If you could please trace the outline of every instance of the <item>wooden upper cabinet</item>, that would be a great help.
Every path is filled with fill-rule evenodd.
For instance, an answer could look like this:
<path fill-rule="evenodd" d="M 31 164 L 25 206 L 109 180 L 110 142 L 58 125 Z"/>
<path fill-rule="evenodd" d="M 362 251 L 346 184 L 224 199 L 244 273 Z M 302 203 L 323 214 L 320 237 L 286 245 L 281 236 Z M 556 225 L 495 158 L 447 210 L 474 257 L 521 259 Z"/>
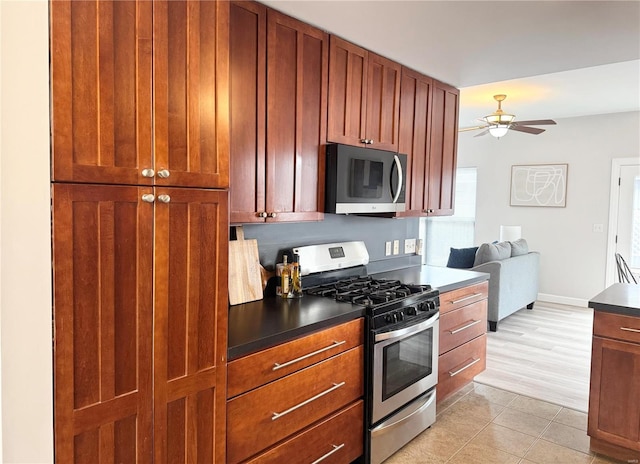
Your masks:
<path fill-rule="evenodd" d="M 140 195 L 152 193 L 152 187 L 67 184 L 55 184 L 52 189 L 53 209 L 53 276 L 54 284 L 53 313 L 55 326 L 54 341 L 54 402 L 56 462 L 128 462 L 151 463 L 153 436 L 152 334 L 153 288 L 153 204 L 141 202 Z"/>
<path fill-rule="evenodd" d="M 433 216 L 452 215 L 454 211 L 455 178 L 457 157 L 457 138 L 458 124 L 459 90 L 455 88 L 434 80 L 432 104 L 431 138 L 430 145 L 428 189 L 428 214 Z"/>
<path fill-rule="evenodd" d="M 372 141 L 371 147 L 385 150 L 398 151 L 398 142 L 400 95 L 401 65 L 385 58 L 368 52 L 368 72 L 366 134 L 366 138 Z"/>
<path fill-rule="evenodd" d="M 231 2 L 230 23 L 230 124 L 231 131 L 230 168 L 230 219 L 232 223 L 320 220 L 323 216 L 324 186 L 324 165 L 323 146 L 326 141 L 326 111 L 328 64 L 328 37 L 324 32 L 254 2 Z"/>
<path fill-rule="evenodd" d="M 228 137 L 228 2 L 184 0 L 154 0 L 153 5 L 154 40 L 153 44 L 154 82 L 154 156 L 157 185 L 222 188 L 229 187 Z"/>
<path fill-rule="evenodd" d="M 273 10 L 268 10 L 267 63 L 267 102 L 266 211 L 282 221 L 297 220 L 319 220 L 323 218 L 324 202 L 324 145 L 326 141 L 327 87 L 328 71 L 328 35 L 324 32 Z"/>
<path fill-rule="evenodd" d="M 164 1 L 59 1 L 51 2 L 51 45 L 52 55 L 51 76 L 52 88 L 53 180 L 98 183 L 195 186 L 224 188 L 228 186 L 228 102 L 226 97 L 228 81 L 228 2 Z"/>
<path fill-rule="evenodd" d="M 227 291 L 228 249 L 228 192 L 219 190 L 185 189 L 156 187 L 154 244 L 154 443 L 156 463 L 190 462 L 214 463 L 225 462 L 226 348 L 228 295 Z"/>
<path fill-rule="evenodd" d="M 265 200 L 265 192 L 266 114 L 266 7 L 256 2 L 239 1 L 230 3 L 230 30 L 229 53 L 230 75 L 230 219 L 232 223 L 264 222 L 264 218 L 258 214 L 266 211 Z"/>
<path fill-rule="evenodd" d="M 367 63 L 368 51 L 332 35 L 330 39 L 329 99 L 328 126 L 328 141 L 353 145 L 361 145 L 365 141 L 366 121 L 367 77 L 368 68 Z"/>
<path fill-rule="evenodd" d="M 50 1 L 51 35 L 52 137 L 52 180 L 59 181 L 134 184 L 151 184 L 154 179 L 141 177 L 141 168 L 153 167 L 152 140 L 152 3 L 147 1 L 62 1 Z"/>
<path fill-rule="evenodd" d="M 430 143 L 431 105 L 433 79 L 403 67 L 402 72 L 399 129 L 399 152 L 407 155 L 407 206 L 406 211 L 398 214 L 398 216 L 423 216 L 427 214 Z"/>
<path fill-rule="evenodd" d="M 375 148 L 394 151 L 398 151 L 398 121 L 399 117 L 401 66 L 397 63 L 377 55 L 337 37 L 331 35 L 330 46 L 328 136 L 328 141 L 353 145 L 363 145 Z"/>

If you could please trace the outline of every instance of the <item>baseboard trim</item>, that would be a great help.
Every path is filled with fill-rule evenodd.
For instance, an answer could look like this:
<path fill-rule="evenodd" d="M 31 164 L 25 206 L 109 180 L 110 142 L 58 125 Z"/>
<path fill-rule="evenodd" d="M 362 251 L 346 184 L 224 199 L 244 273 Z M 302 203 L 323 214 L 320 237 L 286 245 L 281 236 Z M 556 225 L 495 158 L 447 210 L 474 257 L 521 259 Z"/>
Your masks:
<path fill-rule="evenodd" d="M 538 295 L 538 301 L 548 302 L 552 303 L 569 305 L 581 307 L 588 307 L 588 300 L 557 295 L 540 293 Z"/>

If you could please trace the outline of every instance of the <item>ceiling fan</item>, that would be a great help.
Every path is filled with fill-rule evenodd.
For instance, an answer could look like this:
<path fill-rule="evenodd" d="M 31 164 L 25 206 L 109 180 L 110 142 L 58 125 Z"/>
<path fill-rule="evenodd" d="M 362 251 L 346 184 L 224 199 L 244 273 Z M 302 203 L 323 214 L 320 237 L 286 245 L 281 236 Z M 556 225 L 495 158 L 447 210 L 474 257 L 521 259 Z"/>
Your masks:
<path fill-rule="evenodd" d="M 491 114 L 479 119 L 487 124 L 481 126 L 477 126 L 465 128 L 461 128 L 458 132 L 470 131 L 472 130 L 485 129 L 474 137 L 482 136 L 488 133 L 497 138 L 504 136 L 509 130 L 513 130 L 526 133 L 538 135 L 546 130 L 534 127 L 528 127 L 531 125 L 555 125 L 556 121 L 549 119 L 541 120 L 515 121 L 515 115 L 506 113 L 501 109 L 501 103 L 505 100 L 507 96 L 502 94 L 492 96 L 498 103 L 498 107 L 496 111 Z"/>

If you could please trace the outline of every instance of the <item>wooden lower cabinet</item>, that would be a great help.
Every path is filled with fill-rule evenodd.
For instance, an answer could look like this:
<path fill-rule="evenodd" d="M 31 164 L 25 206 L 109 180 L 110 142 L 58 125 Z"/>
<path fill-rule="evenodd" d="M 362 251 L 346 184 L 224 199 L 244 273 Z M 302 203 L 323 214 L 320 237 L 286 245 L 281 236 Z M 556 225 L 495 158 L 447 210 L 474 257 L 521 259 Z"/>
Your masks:
<path fill-rule="evenodd" d="M 594 311 L 594 334 L 592 348 L 592 362 L 588 422 L 588 433 L 591 437 L 591 449 L 624 460 L 640 459 L 640 318 Z"/>
<path fill-rule="evenodd" d="M 437 401 L 441 402 L 472 381 L 474 377 L 486 369 L 486 344 L 488 281 L 447 292 L 440 295 L 440 321 Z"/>
<path fill-rule="evenodd" d="M 363 418 L 364 368 L 363 321 L 361 319 L 330 328 L 229 362 L 227 414 L 227 462 L 287 462 L 287 456 L 297 462 L 312 462 L 325 456 L 324 462 L 350 462 L 363 454 Z"/>
<path fill-rule="evenodd" d="M 54 366 L 54 384 L 55 456 L 58 463 L 134 462 L 138 463 L 195 462 L 225 462 L 224 442 L 227 326 L 227 192 L 213 190 L 79 184 L 55 184 L 53 188 Z"/>
<path fill-rule="evenodd" d="M 350 463 L 363 454 L 363 426 L 364 402 L 359 400 L 316 425 L 273 448 L 269 451 L 249 461 L 249 463 L 264 464 L 273 464 L 303 462 L 308 463 L 320 461 L 324 463 Z"/>

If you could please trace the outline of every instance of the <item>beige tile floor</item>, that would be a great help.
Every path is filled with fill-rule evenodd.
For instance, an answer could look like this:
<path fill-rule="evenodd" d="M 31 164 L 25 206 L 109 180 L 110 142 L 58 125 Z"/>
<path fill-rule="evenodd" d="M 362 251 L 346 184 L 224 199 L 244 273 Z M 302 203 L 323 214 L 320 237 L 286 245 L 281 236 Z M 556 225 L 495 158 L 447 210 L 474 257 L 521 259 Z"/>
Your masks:
<path fill-rule="evenodd" d="M 474 382 L 438 406 L 436 423 L 390 457 L 384 464 L 444 464 L 474 463 L 481 464 L 599 464 L 620 462 L 590 452 L 587 432 L 587 414 L 546 402 Z"/>

